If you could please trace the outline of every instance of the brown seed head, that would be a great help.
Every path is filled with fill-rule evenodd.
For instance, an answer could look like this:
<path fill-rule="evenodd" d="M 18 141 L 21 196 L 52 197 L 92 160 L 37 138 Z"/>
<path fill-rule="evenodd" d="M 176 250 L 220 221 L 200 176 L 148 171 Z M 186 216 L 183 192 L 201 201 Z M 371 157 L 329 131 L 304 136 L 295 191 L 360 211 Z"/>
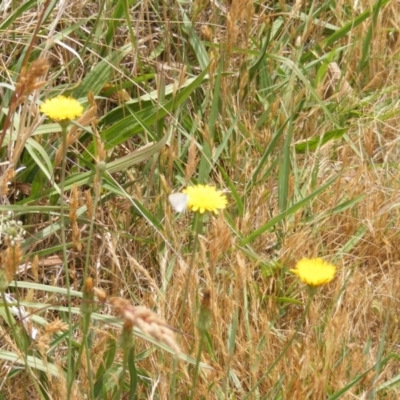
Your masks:
<path fill-rule="evenodd" d="M 45 327 L 45 333 L 51 334 L 52 333 L 60 332 L 61 331 L 66 331 L 69 329 L 68 324 L 67 324 L 59 319 L 56 319 L 53 321 Z"/>
<path fill-rule="evenodd" d="M 180 348 L 176 341 L 174 331 L 156 314 L 147 308 L 142 306 L 133 306 L 126 300 L 119 298 L 113 298 L 109 301 L 112 306 L 118 313 L 124 321 L 124 329 L 130 328 L 134 326 L 140 329 L 144 333 L 161 342 L 167 345 L 177 353 L 180 353 Z"/>
<path fill-rule="evenodd" d="M 192 139 L 191 143 L 190 143 L 188 155 L 188 160 L 185 172 L 185 180 L 186 184 L 188 184 L 196 169 L 199 161 L 197 155 L 197 147 L 196 140 Z"/>
<path fill-rule="evenodd" d="M 38 265 L 39 267 L 39 258 L 37 254 L 36 254 L 33 259 L 32 263 L 31 264 L 31 269 L 34 279 L 35 282 L 37 283 L 39 280 Z"/>
<path fill-rule="evenodd" d="M 93 288 L 95 294 L 100 302 L 104 304 L 105 303 L 107 299 L 107 295 L 105 291 L 96 287 Z"/>
<path fill-rule="evenodd" d="M 22 257 L 22 253 L 19 242 L 11 242 L 13 243 L 9 243 L 9 247 L 6 249 L 5 254 L 5 265 L 7 277 L 10 283 L 12 279 L 13 280 L 15 272 L 21 262 Z M 10 242 L 7 238 L 6 242 Z"/>
<path fill-rule="evenodd" d="M 16 85 L 15 95 L 16 97 L 16 102 L 12 105 L 14 109 L 24 102 L 27 96 L 29 96 L 33 91 L 42 87 L 45 83 L 38 80 L 48 71 L 49 65 L 46 59 L 41 58 L 32 62 L 32 63 L 28 70 L 26 67 L 22 69 L 20 76 Z"/>

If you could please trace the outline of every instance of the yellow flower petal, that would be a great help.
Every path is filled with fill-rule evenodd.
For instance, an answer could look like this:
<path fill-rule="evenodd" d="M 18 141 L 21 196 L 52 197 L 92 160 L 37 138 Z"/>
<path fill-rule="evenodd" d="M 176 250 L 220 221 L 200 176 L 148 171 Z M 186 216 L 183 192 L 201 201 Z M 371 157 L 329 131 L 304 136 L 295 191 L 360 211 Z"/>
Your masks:
<path fill-rule="evenodd" d="M 43 102 L 40 107 L 40 111 L 45 114 L 50 118 L 56 121 L 72 120 L 82 115 L 83 111 L 83 107 L 77 100 L 63 96 L 59 96 L 52 99 L 49 99 Z"/>
<path fill-rule="evenodd" d="M 207 211 L 216 213 L 217 215 L 219 210 L 226 208 L 227 202 L 225 195 L 221 192 L 217 191 L 215 187 L 206 185 L 196 185 L 194 186 L 190 186 L 182 191 L 187 194 L 187 208 L 194 212 L 198 212 L 202 214 Z"/>
<path fill-rule="evenodd" d="M 319 258 L 309 259 L 305 258 L 300 260 L 297 264 L 295 269 L 291 269 L 290 271 L 297 275 L 300 279 L 302 281 L 308 285 L 313 287 L 322 285 L 330 282 L 334 277 L 336 272 L 336 268 L 335 266 L 324 261 L 323 259 Z"/>

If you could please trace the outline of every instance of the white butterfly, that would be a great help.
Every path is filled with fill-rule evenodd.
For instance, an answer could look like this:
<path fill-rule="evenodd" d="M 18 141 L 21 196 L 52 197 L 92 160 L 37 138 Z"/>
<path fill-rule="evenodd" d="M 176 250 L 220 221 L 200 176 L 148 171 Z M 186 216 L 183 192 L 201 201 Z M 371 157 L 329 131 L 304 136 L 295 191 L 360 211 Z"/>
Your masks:
<path fill-rule="evenodd" d="M 170 194 L 168 198 L 171 205 L 174 210 L 178 212 L 182 212 L 186 210 L 188 201 L 188 195 L 184 193 L 181 193 L 177 192 L 179 193 L 174 193 Z"/>

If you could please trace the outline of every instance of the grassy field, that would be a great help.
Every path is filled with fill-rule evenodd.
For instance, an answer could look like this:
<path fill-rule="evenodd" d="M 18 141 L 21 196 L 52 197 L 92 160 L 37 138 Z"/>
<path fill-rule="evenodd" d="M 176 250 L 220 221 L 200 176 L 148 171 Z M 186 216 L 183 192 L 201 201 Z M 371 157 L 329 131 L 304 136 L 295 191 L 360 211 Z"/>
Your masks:
<path fill-rule="evenodd" d="M 394 0 L 324 1 L 176 1 L 160 2 L 124 0 L 72 1 L 3 0 L 0 4 L 0 231 L 1 235 L 0 272 L 0 399 L 395 399 L 400 398 L 400 248 L 399 93 L 400 3 Z M 189 199 L 187 211 L 177 213 L 169 202 L 169 196 L 200 184 L 215 188 L 228 202 L 218 213 L 194 211 Z M 292 271 L 300 260 L 319 258 L 336 267 L 335 279 L 314 288 L 306 284 Z M 48 111 L 43 104 L 61 95 L 70 99 Z M 183 203 L 187 198 L 180 194 L 171 198 Z M 71 114 L 70 104 L 82 109 Z"/>

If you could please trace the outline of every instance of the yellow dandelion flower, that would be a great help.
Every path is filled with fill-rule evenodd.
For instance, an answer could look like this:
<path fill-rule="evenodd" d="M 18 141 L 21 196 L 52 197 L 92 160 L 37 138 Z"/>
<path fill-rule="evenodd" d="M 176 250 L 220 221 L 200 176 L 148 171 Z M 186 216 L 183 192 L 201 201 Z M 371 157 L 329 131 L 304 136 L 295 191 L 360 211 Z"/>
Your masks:
<path fill-rule="evenodd" d="M 83 108 L 81 104 L 75 99 L 63 96 L 59 96 L 47 100 L 42 103 L 40 107 L 40 111 L 45 114 L 50 118 L 56 121 L 72 120 L 76 118 L 81 116 L 83 112 Z"/>
<path fill-rule="evenodd" d="M 217 191 L 215 187 L 207 185 L 197 185 L 193 186 L 190 186 L 182 191 L 187 195 L 187 208 L 194 212 L 198 212 L 202 214 L 207 211 L 213 212 L 217 215 L 219 210 L 226 208 L 227 202 L 225 195 L 221 192 Z"/>
<path fill-rule="evenodd" d="M 297 264 L 295 269 L 291 269 L 290 271 L 297 275 L 300 279 L 302 281 L 308 285 L 314 287 L 322 285 L 330 282 L 334 278 L 336 271 L 336 267 L 333 265 L 326 262 L 320 258 L 316 258 L 312 259 L 302 258 Z"/>

